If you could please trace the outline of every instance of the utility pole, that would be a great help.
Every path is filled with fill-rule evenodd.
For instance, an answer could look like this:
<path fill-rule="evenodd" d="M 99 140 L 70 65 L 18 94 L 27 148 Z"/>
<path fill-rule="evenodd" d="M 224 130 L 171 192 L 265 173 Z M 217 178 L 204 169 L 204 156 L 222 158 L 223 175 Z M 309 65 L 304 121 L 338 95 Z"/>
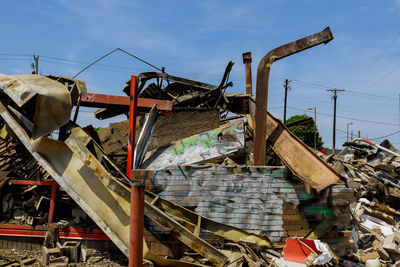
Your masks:
<path fill-rule="evenodd" d="M 333 97 L 334 101 L 334 107 L 333 124 L 333 144 L 332 151 L 334 155 L 335 153 L 335 143 L 336 125 L 336 108 L 337 96 L 337 92 L 346 91 L 343 89 L 328 89 L 326 90 L 334 93 Z"/>
<path fill-rule="evenodd" d="M 287 91 L 291 89 L 291 86 L 290 88 L 289 84 L 291 81 L 292 80 L 285 79 L 284 84 L 285 91 L 284 104 L 284 124 L 286 124 L 286 115 L 287 99 Z"/>
<path fill-rule="evenodd" d="M 246 94 L 252 95 L 252 72 L 251 67 L 252 59 L 251 52 L 246 52 L 242 54 L 243 62 L 245 65 L 245 70 L 246 88 Z"/>
<path fill-rule="evenodd" d="M 39 55 L 33 55 L 34 63 L 35 70 L 35 74 L 39 74 L 38 69 L 39 71 Z"/>
<path fill-rule="evenodd" d="M 348 143 L 349 141 L 349 125 L 350 125 L 354 124 L 351 122 L 349 123 L 347 123 L 347 128 L 346 135 L 347 139 L 346 139 Z"/>
<path fill-rule="evenodd" d="M 315 106 L 311 108 L 307 108 L 307 110 L 314 110 L 314 123 L 315 127 L 314 138 L 314 149 L 317 149 L 317 131 L 316 116 L 316 108 Z"/>

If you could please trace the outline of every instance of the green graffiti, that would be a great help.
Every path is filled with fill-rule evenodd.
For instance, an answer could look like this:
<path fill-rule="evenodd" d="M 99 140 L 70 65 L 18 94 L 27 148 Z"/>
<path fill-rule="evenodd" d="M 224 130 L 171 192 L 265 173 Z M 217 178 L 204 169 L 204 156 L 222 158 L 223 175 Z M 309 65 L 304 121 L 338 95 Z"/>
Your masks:
<path fill-rule="evenodd" d="M 279 170 L 280 171 L 274 171 L 271 176 L 272 179 L 280 178 L 281 180 L 284 176 L 284 175 L 283 171 Z"/>
<path fill-rule="evenodd" d="M 217 136 L 222 132 L 222 130 L 218 130 L 208 134 L 207 132 L 206 136 L 198 136 L 193 138 L 187 139 L 181 141 L 178 147 L 172 149 L 171 154 L 174 155 L 179 155 L 183 153 L 186 148 L 198 145 L 202 145 L 204 148 L 209 149 L 213 147 L 217 142 L 218 140 Z M 233 127 L 230 127 L 230 132 L 234 133 L 233 132 Z"/>
<path fill-rule="evenodd" d="M 289 182 L 285 182 L 284 186 L 286 190 L 287 189 L 293 189 L 293 187 L 291 183 Z"/>
<path fill-rule="evenodd" d="M 312 197 L 310 194 L 306 193 L 303 194 L 298 198 L 300 202 L 301 202 L 311 199 Z"/>
<path fill-rule="evenodd" d="M 328 219 L 334 219 L 336 218 L 336 214 L 335 213 L 332 209 L 323 207 L 321 206 L 307 206 L 302 209 L 306 215 L 309 214 L 313 215 L 318 214 L 324 214 L 327 218 Z"/>

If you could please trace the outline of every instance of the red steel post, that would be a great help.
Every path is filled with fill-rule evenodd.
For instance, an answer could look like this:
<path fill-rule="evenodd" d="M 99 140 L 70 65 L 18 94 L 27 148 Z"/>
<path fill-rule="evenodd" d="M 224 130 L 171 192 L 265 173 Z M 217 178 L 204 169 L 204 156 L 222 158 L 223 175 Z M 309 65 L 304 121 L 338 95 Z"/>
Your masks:
<path fill-rule="evenodd" d="M 57 184 L 55 183 L 53 183 L 51 187 L 51 191 L 50 206 L 49 211 L 48 224 L 51 224 L 53 220 L 54 216 L 54 213 L 56 198 Z"/>
<path fill-rule="evenodd" d="M 126 172 L 128 177 L 132 179 L 131 175 L 131 171 L 133 166 L 133 161 L 135 146 L 136 121 L 137 113 L 137 91 L 136 93 L 137 86 L 137 82 L 136 78 L 133 74 L 131 77 L 130 91 L 129 104 L 129 117 L 128 132 L 129 130 L 128 137 L 128 147 L 127 164 L 127 168 Z"/>
<path fill-rule="evenodd" d="M 129 267 L 142 267 L 143 255 L 143 240 L 144 218 L 144 187 L 140 185 L 138 186 L 131 186 L 131 199 L 130 222 L 129 252 Z M 133 180 L 132 174 L 131 170 L 132 170 L 134 161 L 135 139 L 136 126 L 137 106 L 137 81 L 136 77 L 132 75 L 131 77 L 130 92 L 129 119 L 128 161 L 127 164 L 127 176 Z"/>

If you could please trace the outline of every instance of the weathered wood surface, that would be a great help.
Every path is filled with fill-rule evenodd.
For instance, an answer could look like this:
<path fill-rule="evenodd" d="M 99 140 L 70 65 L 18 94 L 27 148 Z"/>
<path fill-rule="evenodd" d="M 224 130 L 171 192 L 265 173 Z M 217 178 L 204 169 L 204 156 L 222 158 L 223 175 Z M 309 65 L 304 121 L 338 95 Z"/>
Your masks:
<path fill-rule="evenodd" d="M 338 173 L 327 163 L 313 152 L 309 147 L 293 134 L 277 119 L 268 112 L 267 117 L 267 134 L 266 132 L 267 143 L 285 164 L 299 179 L 319 192 L 320 191 L 334 184 L 343 184 Z M 254 122 L 255 104 L 251 98 L 249 98 L 250 115 L 247 116 L 248 124 L 251 129 L 254 129 Z"/>
<path fill-rule="evenodd" d="M 218 128 L 180 140 L 174 142 L 169 145 L 154 150 L 147 153 L 145 160 L 141 168 L 157 170 L 173 165 L 177 165 L 198 163 L 213 160 L 233 154 L 244 148 L 244 125 L 243 120 L 240 120 L 224 125 Z"/>

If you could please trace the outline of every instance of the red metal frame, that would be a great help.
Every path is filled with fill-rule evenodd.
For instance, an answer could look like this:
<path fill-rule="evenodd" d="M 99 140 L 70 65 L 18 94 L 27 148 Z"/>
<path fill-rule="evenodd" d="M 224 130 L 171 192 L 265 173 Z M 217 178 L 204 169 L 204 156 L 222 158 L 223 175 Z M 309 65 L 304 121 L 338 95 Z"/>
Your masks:
<path fill-rule="evenodd" d="M 88 93 L 88 97 L 84 96 L 81 97 L 81 101 L 80 105 L 88 107 L 96 107 L 100 108 L 114 105 L 115 106 L 130 106 L 130 97 L 126 96 L 109 95 L 103 94 Z M 145 98 L 137 98 L 137 107 L 143 107 L 152 108 L 156 103 L 159 110 L 165 110 L 169 111 L 172 110 L 172 101 L 166 100 L 153 99 Z"/>
<path fill-rule="evenodd" d="M 50 186 L 57 185 L 57 182 L 53 181 L 41 181 L 23 180 L 11 180 L 9 181 L 11 184 L 20 185 L 35 185 L 46 186 Z"/>
<path fill-rule="evenodd" d="M 142 267 L 143 256 L 144 214 L 144 188 L 143 184 L 138 186 L 131 186 L 131 194 L 130 225 L 129 248 L 129 267 Z M 133 74 L 131 77 L 129 111 L 129 131 L 128 148 L 127 171 L 127 175 L 130 179 L 135 180 L 132 176 L 132 170 L 134 162 L 135 139 L 136 127 L 136 120 L 138 103 L 137 92 L 137 79 Z"/>
<path fill-rule="evenodd" d="M 4 224 L 0 224 L 0 236 L 9 236 L 32 237 L 45 237 L 47 226 L 36 226 L 22 225 Z M 69 227 L 71 228 L 59 228 L 59 237 L 63 239 L 77 239 L 81 240 L 85 239 L 90 240 L 110 240 L 108 236 L 100 229 L 88 229 Z M 52 187 L 51 191 L 51 195 L 49 211 L 49 215 L 48 224 L 52 223 L 54 216 L 56 197 L 57 187 L 58 185 L 56 181 L 43 181 L 21 180 L 10 180 L 10 183 L 16 185 L 29 185 L 50 186 Z"/>
<path fill-rule="evenodd" d="M 0 236 L 8 236 L 31 237 L 45 237 L 48 226 L 36 226 L 20 225 L 4 224 L 0 224 Z M 66 239 L 91 240 L 99 240 L 106 241 L 110 240 L 108 236 L 100 229 L 87 229 L 70 227 L 68 228 L 59 228 L 58 230 L 59 238 Z"/>
<path fill-rule="evenodd" d="M 40 181 L 22 180 L 11 180 L 10 182 L 11 184 L 20 185 L 34 185 L 47 186 L 51 186 L 51 194 L 49 211 L 48 224 L 52 223 L 54 217 L 54 213 L 56 198 L 56 193 L 58 184 L 54 181 Z"/>

